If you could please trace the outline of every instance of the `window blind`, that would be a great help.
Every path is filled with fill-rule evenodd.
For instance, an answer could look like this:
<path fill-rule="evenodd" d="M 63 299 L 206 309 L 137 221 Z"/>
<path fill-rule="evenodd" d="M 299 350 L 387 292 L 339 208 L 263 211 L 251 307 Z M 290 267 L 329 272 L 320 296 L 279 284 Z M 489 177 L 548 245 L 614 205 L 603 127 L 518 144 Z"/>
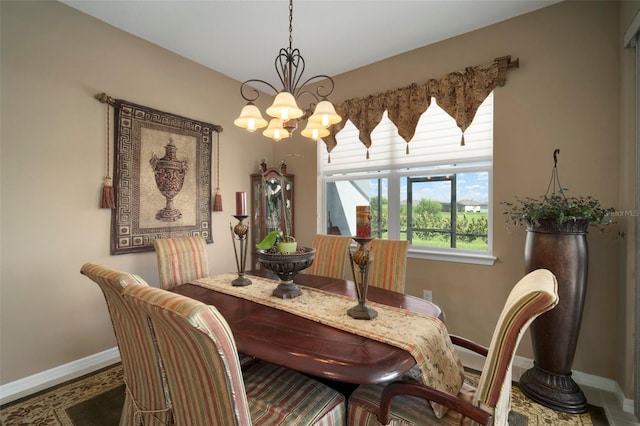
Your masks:
<path fill-rule="evenodd" d="M 431 98 L 431 104 L 419 120 L 414 137 L 408 144 L 398 135 L 397 129 L 385 112 L 381 121 L 372 133 L 372 144 L 369 150 L 369 159 L 366 159 L 366 146 L 359 140 L 357 128 L 349 121 L 341 131 L 336 135 L 337 145 L 330 154 L 324 148 L 322 154 L 322 172 L 325 176 L 349 172 L 396 169 L 492 159 L 493 133 L 493 91 L 479 107 L 473 121 L 464 134 L 465 146 L 460 144 L 462 134 L 454 119 L 438 106 L 435 98 Z M 410 154 L 406 154 L 407 144 Z"/>

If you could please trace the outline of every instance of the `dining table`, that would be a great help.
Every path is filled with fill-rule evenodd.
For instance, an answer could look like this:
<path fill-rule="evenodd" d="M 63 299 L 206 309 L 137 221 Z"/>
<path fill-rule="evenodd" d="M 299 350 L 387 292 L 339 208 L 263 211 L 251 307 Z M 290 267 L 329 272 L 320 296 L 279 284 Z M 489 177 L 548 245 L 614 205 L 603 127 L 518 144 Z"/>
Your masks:
<path fill-rule="evenodd" d="M 373 384 L 387 382 L 399 378 L 417 364 L 415 358 L 404 349 L 278 309 L 208 288 L 192 283 L 188 283 L 171 288 L 172 292 L 184 295 L 216 307 L 227 321 L 234 336 L 238 351 L 261 360 L 293 369 L 312 376 L 338 382 L 354 384 Z M 369 286 L 366 300 L 380 304 L 438 318 L 444 322 L 445 314 L 437 305 L 429 301 L 411 295 Z M 301 273 L 295 277 L 295 281 L 303 290 L 308 287 L 352 298 L 357 304 L 357 292 L 353 281 Z M 276 275 L 266 270 L 247 271 L 244 276 L 274 279 L 274 287 L 278 280 Z"/>

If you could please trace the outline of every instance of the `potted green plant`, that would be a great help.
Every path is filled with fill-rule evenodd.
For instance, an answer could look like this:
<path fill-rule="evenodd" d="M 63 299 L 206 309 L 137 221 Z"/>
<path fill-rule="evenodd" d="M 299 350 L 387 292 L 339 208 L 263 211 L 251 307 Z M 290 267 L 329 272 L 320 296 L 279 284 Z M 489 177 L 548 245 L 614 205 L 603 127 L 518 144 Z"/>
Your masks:
<path fill-rule="evenodd" d="M 557 166 L 558 149 L 553 152 L 554 165 L 550 182 L 546 194 L 539 198 L 515 198 L 515 202 L 501 202 L 505 207 L 506 223 L 518 226 L 526 225 L 527 232 L 524 251 L 525 273 L 541 268 L 550 270 L 555 276 L 558 284 L 559 303 L 554 309 L 538 317 L 532 324 L 530 329 L 534 353 L 534 367 L 528 370 L 520 377 L 519 386 L 525 395 L 537 402 L 552 409 L 575 414 L 585 412 L 588 405 L 583 393 L 571 377 L 571 367 L 575 353 L 581 321 L 586 289 L 588 266 L 588 249 L 586 236 L 589 225 L 601 228 L 611 223 L 613 208 L 604 208 L 593 196 L 571 197 L 566 196 L 567 190 L 560 185 Z"/>
<path fill-rule="evenodd" d="M 600 227 L 612 223 L 611 216 L 615 209 L 602 207 L 599 201 L 591 196 L 571 197 L 566 196 L 566 189 L 561 188 L 556 192 L 550 195 L 546 194 L 539 198 L 520 198 L 516 196 L 514 202 L 501 202 L 505 207 L 504 214 L 508 216 L 506 222 L 517 226 L 526 225 L 528 229 L 545 229 L 549 231 L 571 231 L 580 232 L 590 226 Z"/>
<path fill-rule="evenodd" d="M 278 230 L 274 230 L 268 233 L 263 240 L 256 244 L 256 248 L 262 250 L 268 250 L 275 249 L 277 253 L 288 254 L 296 253 L 297 249 L 297 243 L 294 237 L 290 236 L 285 238 L 283 233 L 279 228 Z"/>

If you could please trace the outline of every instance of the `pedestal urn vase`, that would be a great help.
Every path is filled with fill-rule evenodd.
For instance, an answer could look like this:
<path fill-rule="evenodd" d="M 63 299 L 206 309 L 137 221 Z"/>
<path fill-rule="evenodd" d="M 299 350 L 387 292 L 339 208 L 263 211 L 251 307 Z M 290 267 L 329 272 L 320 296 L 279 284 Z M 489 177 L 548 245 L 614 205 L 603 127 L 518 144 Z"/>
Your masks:
<path fill-rule="evenodd" d="M 174 197 L 182 190 L 187 169 L 187 161 L 178 160 L 176 155 L 177 149 L 173 142 L 173 139 L 169 138 L 169 142 L 165 147 L 165 155 L 161 158 L 157 158 L 155 153 L 149 161 L 153 169 L 156 184 L 161 193 L 166 198 L 166 203 L 165 207 L 157 212 L 155 218 L 161 221 L 172 222 L 182 218 L 182 212 L 173 206 Z"/>
<path fill-rule="evenodd" d="M 530 328 L 535 359 L 533 368 L 525 372 L 520 378 L 519 386 L 527 397 L 545 406 L 558 411 L 576 414 L 587 411 L 587 402 L 584 394 L 571 377 L 571 370 L 581 323 L 586 289 L 588 266 L 588 251 L 586 233 L 589 221 L 584 218 L 558 225 L 553 221 L 542 221 L 536 226 L 528 225 L 525 248 L 525 268 L 527 273 L 540 268 L 548 269 L 556 276 L 558 283 L 559 303 L 554 309 L 538 317 L 532 324 Z"/>
<path fill-rule="evenodd" d="M 264 268 L 273 272 L 279 277 L 279 285 L 272 291 L 272 296 L 284 299 L 291 299 L 299 296 L 303 293 L 294 280 L 298 273 L 312 265 L 315 255 L 316 250 L 312 247 L 299 247 L 296 253 L 279 253 L 274 250 L 257 250 L 258 258 L 261 264 Z"/>

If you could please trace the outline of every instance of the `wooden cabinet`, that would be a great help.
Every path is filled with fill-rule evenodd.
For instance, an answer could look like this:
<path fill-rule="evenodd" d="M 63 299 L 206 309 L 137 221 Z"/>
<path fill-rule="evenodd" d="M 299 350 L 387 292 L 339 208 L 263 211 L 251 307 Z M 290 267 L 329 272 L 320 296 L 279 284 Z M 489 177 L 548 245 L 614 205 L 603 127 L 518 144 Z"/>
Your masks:
<path fill-rule="evenodd" d="M 294 174 L 281 174 L 277 169 L 267 169 L 264 174 L 256 173 L 251 175 L 251 189 L 250 236 L 249 244 L 251 248 L 251 269 L 255 270 L 262 269 L 258 260 L 255 246 L 270 232 L 277 229 L 283 230 L 289 228 L 288 235 L 294 235 L 293 209 L 294 193 Z M 283 200 L 289 212 L 285 217 L 283 206 Z M 283 198 L 281 191 L 285 190 Z"/>

